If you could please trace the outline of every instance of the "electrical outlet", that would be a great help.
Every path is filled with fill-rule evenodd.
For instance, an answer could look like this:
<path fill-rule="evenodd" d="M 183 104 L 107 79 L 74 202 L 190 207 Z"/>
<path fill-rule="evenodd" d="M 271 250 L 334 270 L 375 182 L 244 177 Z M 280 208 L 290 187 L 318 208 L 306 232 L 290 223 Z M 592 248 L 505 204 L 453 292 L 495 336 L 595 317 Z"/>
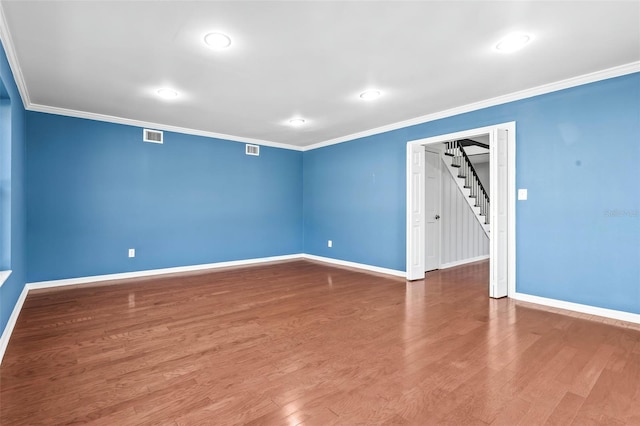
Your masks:
<path fill-rule="evenodd" d="M 332 240 L 328 240 L 328 243 L 327 244 L 330 249 L 332 246 Z"/>
<path fill-rule="evenodd" d="M 130 258 L 134 258 L 135 256 L 135 250 L 136 249 L 132 248 L 128 250 L 128 257 Z"/>

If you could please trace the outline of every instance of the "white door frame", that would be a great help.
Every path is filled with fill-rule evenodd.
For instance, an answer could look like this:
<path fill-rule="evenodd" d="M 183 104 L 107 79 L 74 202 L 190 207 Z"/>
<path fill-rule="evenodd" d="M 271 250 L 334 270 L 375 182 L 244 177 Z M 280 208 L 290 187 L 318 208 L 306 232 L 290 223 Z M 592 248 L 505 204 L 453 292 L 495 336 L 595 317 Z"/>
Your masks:
<path fill-rule="evenodd" d="M 407 144 L 407 191 L 406 196 L 407 204 L 406 209 L 407 219 L 406 242 L 407 280 L 418 280 L 424 278 L 424 264 L 416 265 L 420 258 L 424 261 L 424 218 L 419 215 L 416 221 L 415 212 L 423 213 L 424 209 L 414 205 L 419 199 L 413 199 L 414 187 L 422 182 L 422 191 L 424 191 L 424 160 L 415 167 L 413 159 L 420 150 L 424 151 L 424 145 L 437 144 L 458 139 L 463 139 L 483 134 L 493 135 L 497 133 L 497 129 L 507 130 L 508 142 L 507 162 L 508 188 L 508 220 L 507 253 L 492 253 L 496 256 L 506 256 L 508 272 L 507 296 L 515 295 L 516 277 L 515 269 L 516 259 L 516 248 L 515 197 L 516 189 L 515 180 L 516 164 L 515 160 L 516 142 L 516 122 L 508 122 L 490 126 L 441 135 L 433 137 L 410 141 Z M 490 161 L 497 165 L 498 151 L 491 146 L 490 153 Z M 490 224 L 493 229 L 493 216 Z M 491 181 L 492 188 L 497 187 Z"/>

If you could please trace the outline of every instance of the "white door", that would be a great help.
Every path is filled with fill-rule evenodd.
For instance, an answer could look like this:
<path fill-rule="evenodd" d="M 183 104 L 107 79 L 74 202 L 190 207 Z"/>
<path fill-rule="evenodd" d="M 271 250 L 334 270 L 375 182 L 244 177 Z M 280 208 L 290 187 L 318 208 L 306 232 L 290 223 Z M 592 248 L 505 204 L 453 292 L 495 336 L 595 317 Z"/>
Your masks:
<path fill-rule="evenodd" d="M 425 226 L 425 271 L 431 271 L 440 268 L 440 210 L 441 188 L 441 161 L 440 152 L 435 150 L 425 149 L 425 212 L 424 216 Z"/>
<path fill-rule="evenodd" d="M 508 174 L 508 137 L 507 130 L 501 129 L 493 129 L 490 134 L 490 143 L 492 155 L 490 166 L 491 197 L 490 208 L 490 281 L 489 292 L 491 298 L 500 298 L 508 295 L 508 231 L 509 227 L 508 218 L 509 195 Z"/>
<path fill-rule="evenodd" d="M 408 280 L 416 280 L 424 278 L 425 274 L 425 269 L 424 264 L 425 258 L 424 254 L 425 246 L 424 204 L 425 192 L 424 166 L 425 152 L 424 146 L 415 144 L 407 144 L 407 152 L 407 248 L 406 271 Z"/>

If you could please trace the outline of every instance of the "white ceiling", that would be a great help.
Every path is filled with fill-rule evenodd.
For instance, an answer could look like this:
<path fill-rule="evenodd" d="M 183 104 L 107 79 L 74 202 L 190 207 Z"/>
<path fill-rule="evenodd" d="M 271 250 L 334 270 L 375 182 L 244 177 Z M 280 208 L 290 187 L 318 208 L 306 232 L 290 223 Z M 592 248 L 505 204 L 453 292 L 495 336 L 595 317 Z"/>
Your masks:
<path fill-rule="evenodd" d="M 69 1 L 2 1 L 5 46 L 19 67 L 29 109 L 52 107 L 227 135 L 236 140 L 254 139 L 302 147 L 479 101 L 640 60 L 640 1 L 541 2 L 537 1 L 488 2 L 483 1 L 417 2 L 339 2 Z M 515 30 L 531 33 L 535 39 L 522 50 L 512 54 L 498 53 L 492 48 L 501 37 Z M 220 30 L 232 36 L 232 47 L 220 53 L 203 45 L 204 34 Z M 167 85 L 179 91 L 180 96 L 172 101 L 158 99 L 154 91 Z M 370 86 L 384 91 L 377 101 L 364 102 L 357 95 Z M 296 129 L 285 124 L 296 115 L 307 119 L 306 125 Z"/>

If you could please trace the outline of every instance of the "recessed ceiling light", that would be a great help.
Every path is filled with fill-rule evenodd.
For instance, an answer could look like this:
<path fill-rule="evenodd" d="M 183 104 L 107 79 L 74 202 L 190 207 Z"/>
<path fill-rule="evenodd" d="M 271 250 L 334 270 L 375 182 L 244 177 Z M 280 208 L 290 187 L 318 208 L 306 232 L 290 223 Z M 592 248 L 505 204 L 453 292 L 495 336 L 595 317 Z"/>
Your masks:
<path fill-rule="evenodd" d="M 359 96 L 361 99 L 366 100 L 372 100 L 377 98 L 381 96 L 381 91 L 377 90 L 369 90 L 362 92 Z"/>
<path fill-rule="evenodd" d="M 221 33 L 215 32 L 207 34 L 204 38 L 205 43 L 210 47 L 216 49 L 223 49 L 228 48 L 231 44 L 231 40 L 228 35 Z"/>
<path fill-rule="evenodd" d="M 293 118 L 289 120 L 289 124 L 296 127 L 301 126 L 304 124 L 305 124 L 306 120 L 302 118 Z"/>
<path fill-rule="evenodd" d="M 530 35 L 522 33 L 512 33 L 507 36 L 501 40 L 496 44 L 495 49 L 501 52 L 505 53 L 509 53 L 514 52 L 522 48 L 532 40 L 532 38 Z"/>
<path fill-rule="evenodd" d="M 178 96 L 178 92 L 172 89 L 166 88 L 162 88 L 158 90 L 157 91 L 157 95 L 165 99 L 172 99 L 177 97 Z"/>

